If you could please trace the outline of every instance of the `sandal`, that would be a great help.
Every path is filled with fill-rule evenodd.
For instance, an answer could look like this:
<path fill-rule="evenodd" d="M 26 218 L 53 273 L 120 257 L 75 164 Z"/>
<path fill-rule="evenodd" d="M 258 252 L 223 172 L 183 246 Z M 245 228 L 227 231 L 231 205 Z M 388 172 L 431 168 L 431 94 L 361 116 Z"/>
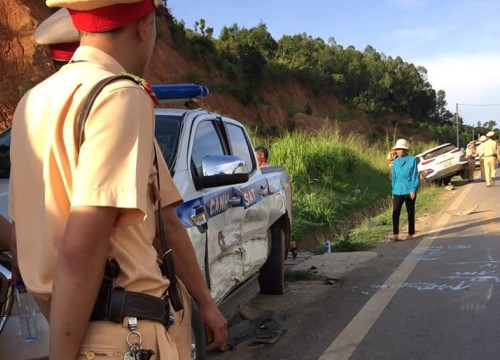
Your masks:
<path fill-rule="evenodd" d="M 400 241 L 399 236 L 397 235 L 393 235 L 389 237 L 389 240 L 392 241 Z"/>

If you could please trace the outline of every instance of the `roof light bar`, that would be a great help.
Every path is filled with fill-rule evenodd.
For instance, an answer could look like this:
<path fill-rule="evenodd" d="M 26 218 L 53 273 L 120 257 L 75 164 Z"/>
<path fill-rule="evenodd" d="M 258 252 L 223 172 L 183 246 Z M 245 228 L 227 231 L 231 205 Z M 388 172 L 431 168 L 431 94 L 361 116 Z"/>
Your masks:
<path fill-rule="evenodd" d="M 195 98 L 203 98 L 208 96 L 209 92 L 208 88 L 203 86 L 190 83 L 186 83 L 182 84 L 156 85 L 150 85 L 161 103 L 183 102 Z"/>

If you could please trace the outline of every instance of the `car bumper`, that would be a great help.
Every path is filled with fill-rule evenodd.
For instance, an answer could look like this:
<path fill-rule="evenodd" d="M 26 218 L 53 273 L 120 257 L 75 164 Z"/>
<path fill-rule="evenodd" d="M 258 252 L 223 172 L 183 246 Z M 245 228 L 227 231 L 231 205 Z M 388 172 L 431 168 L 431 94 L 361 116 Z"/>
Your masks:
<path fill-rule="evenodd" d="M 445 169 L 440 170 L 426 175 L 422 174 L 425 180 L 425 181 L 430 182 L 439 180 L 458 175 L 463 171 L 469 170 L 468 169 L 468 162 L 461 162 Z"/>

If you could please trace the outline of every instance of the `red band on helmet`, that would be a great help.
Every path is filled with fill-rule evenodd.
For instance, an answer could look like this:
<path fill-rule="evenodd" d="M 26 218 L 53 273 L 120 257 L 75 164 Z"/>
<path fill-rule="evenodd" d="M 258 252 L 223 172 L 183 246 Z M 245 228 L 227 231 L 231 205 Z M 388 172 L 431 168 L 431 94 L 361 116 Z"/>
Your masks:
<path fill-rule="evenodd" d="M 152 0 L 145 0 L 135 3 L 121 3 L 91 10 L 87 10 L 83 11 L 68 9 L 74 25 L 77 30 L 85 32 L 101 32 L 116 29 L 135 21 L 141 18 L 154 10 L 154 4 Z"/>
<path fill-rule="evenodd" d="M 53 59 L 57 61 L 69 61 L 72 57 L 79 45 L 79 42 L 73 42 L 75 43 L 71 43 L 53 44 L 49 45 L 50 54 Z"/>

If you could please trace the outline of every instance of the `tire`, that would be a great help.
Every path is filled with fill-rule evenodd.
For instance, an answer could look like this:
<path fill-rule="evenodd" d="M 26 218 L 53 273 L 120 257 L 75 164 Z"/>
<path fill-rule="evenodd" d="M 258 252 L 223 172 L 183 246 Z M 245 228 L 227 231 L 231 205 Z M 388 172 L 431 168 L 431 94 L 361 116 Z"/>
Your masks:
<path fill-rule="evenodd" d="M 449 176 L 444 178 L 440 180 L 439 181 L 440 186 L 441 184 L 445 186 L 449 184 L 451 181 L 451 177 Z"/>
<path fill-rule="evenodd" d="M 466 180 L 470 179 L 471 171 L 469 166 L 467 166 L 462 169 L 459 174 L 462 179 Z"/>
<path fill-rule="evenodd" d="M 191 349 L 192 347 L 191 356 L 191 360 L 207 360 L 207 349 L 206 351 L 207 343 L 207 338 L 204 324 L 201 318 L 196 302 L 192 299 L 191 303 L 192 311 L 191 322 L 192 342 Z"/>
<path fill-rule="evenodd" d="M 285 272 L 284 261 L 286 256 L 285 245 L 285 230 L 280 226 L 275 224 L 270 228 L 271 238 L 271 246 L 270 253 L 268 258 L 260 270 L 259 279 L 260 290 L 262 294 L 278 295 L 283 294 L 285 287 Z"/>

